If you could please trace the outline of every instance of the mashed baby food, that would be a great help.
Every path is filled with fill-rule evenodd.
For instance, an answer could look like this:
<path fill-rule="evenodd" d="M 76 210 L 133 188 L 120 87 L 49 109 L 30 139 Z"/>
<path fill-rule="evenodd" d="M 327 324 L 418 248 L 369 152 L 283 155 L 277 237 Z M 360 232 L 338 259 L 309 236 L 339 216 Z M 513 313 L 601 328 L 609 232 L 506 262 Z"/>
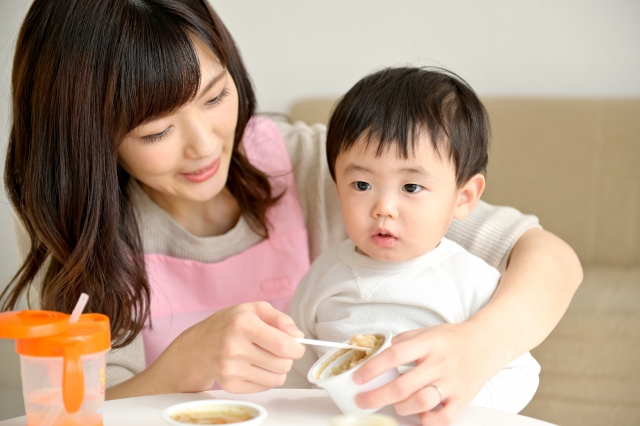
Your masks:
<path fill-rule="evenodd" d="M 236 407 L 238 408 L 224 410 L 224 409 L 211 408 L 207 409 L 189 409 L 177 412 L 170 416 L 173 420 L 184 423 L 189 424 L 211 425 L 239 423 L 254 418 L 255 416 L 251 409 L 246 409 L 243 407 Z"/>
<path fill-rule="evenodd" d="M 367 348 L 371 348 L 367 351 L 357 350 L 351 350 L 347 352 L 351 354 L 346 360 L 339 365 L 332 368 L 330 377 L 338 375 L 355 367 L 363 362 L 376 352 L 384 342 L 384 337 L 370 334 L 358 334 L 351 338 L 349 344 Z"/>

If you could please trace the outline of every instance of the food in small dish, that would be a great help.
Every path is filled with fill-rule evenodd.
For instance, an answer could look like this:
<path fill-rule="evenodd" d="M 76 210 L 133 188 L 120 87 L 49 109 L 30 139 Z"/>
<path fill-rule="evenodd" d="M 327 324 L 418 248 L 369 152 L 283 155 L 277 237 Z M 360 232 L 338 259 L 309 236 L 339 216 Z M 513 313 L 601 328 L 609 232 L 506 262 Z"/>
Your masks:
<path fill-rule="evenodd" d="M 256 404 L 242 401 L 220 400 L 200 400 L 175 405 L 164 410 L 162 416 L 165 421 L 173 425 L 207 425 L 236 424 L 240 426 L 246 426 L 259 425 L 263 421 L 267 414 L 264 408 Z"/>
<path fill-rule="evenodd" d="M 251 409 L 247 407 L 239 407 L 231 409 L 210 409 L 209 408 L 187 409 L 173 413 L 170 417 L 175 421 L 187 424 L 214 425 L 223 424 L 230 424 L 243 422 L 254 418 L 257 414 L 256 410 Z"/>

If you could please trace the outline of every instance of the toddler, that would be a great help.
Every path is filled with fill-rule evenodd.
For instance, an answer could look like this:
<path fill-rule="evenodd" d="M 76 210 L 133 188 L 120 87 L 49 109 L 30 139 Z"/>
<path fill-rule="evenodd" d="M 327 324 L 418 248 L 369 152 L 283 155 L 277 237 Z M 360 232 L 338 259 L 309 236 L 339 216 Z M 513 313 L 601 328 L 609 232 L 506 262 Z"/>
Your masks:
<path fill-rule="evenodd" d="M 493 295 L 500 279 L 499 271 L 444 236 L 453 221 L 465 219 L 476 206 L 485 187 L 484 174 L 488 159 L 489 120 L 486 111 L 473 90 L 455 74 L 441 70 L 414 68 L 391 68 L 374 73 L 360 80 L 339 102 L 329 122 L 327 138 L 327 156 L 329 168 L 336 185 L 346 229 L 349 239 L 323 253 L 313 264 L 299 285 L 292 303 L 291 316 L 307 338 L 343 342 L 356 334 L 378 329 L 388 330 L 394 335 L 410 330 L 446 323 L 462 323 L 485 305 Z M 511 362 L 484 386 L 471 404 L 517 413 L 531 400 L 538 386 L 539 364 L 528 353 Z M 304 359 L 293 365 L 303 376 L 323 352 L 323 348 L 309 347 Z M 407 372 L 411 365 L 399 368 L 401 373 Z"/>

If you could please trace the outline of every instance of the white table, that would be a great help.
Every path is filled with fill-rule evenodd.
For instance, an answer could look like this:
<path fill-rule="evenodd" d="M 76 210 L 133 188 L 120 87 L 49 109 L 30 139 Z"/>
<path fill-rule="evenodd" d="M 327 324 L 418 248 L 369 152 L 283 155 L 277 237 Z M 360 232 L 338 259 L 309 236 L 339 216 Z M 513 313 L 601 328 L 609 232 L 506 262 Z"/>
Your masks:
<path fill-rule="evenodd" d="M 140 397 L 105 402 L 104 426 L 134 425 L 139 426 L 162 426 L 167 424 L 160 417 L 161 411 L 168 406 L 182 402 L 212 398 L 250 401 L 264 406 L 269 414 L 262 426 L 327 426 L 331 418 L 341 413 L 324 390 L 275 389 L 262 393 L 246 395 L 236 395 L 221 391 L 214 391 L 186 394 L 171 394 Z M 455 426 L 549 426 L 549 423 L 523 416 L 506 413 L 494 410 L 470 406 L 455 422 Z M 386 407 L 378 412 L 398 419 L 400 425 L 415 426 L 420 425 L 417 416 L 401 417 L 396 415 L 391 407 Z M 25 416 L 0 422 L 0 426 L 24 426 L 26 422 Z"/>

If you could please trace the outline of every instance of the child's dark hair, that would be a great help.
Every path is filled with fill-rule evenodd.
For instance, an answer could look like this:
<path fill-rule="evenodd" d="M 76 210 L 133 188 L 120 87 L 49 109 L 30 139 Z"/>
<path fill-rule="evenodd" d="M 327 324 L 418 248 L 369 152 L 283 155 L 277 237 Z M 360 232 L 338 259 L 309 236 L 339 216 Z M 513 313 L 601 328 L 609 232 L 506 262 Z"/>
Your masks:
<path fill-rule="evenodd" d="M 403 158 L 409 158 L 409 147 L 413 150 L 421 132 L 426 132 L 436 151 L 441 157 L 447 152 L 455 167 L 457 184 L 460 188 L 475 174 L 484 172 L 487 167 L 490 126 L 487 112 L 474 91 L 465 81 L 452 72 L 437 68 L 402 67 L 398 68 L 387 68 L 364 77 L 349 90 L 336 106 L 329 121 L 327 139 L 327 158 L 331 174 L 335 181 L 335 163 L 339 154 L 352 148 L 364 133 L 368 145 L 377 143 L 377 156 L 394 145 Z"/>

